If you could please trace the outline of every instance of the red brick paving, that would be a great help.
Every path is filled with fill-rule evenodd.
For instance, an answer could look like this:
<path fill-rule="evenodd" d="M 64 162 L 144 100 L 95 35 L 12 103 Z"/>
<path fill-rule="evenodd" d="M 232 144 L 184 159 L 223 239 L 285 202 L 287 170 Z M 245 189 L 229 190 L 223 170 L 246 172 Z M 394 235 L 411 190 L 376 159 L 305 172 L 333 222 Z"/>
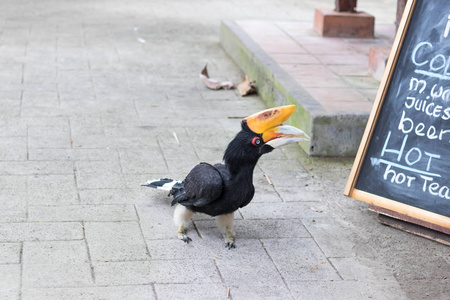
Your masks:
<path fill-rule="evenodd" d="M 395 33 L 395 25 L 389 25 L 375 26 L 375 39 L 326 38 L 320 37 L 313 29 L 313 24 L 308 22 L 281 22 L 259 21 L 237 21 L 236 23 L 293 78 L 319 102 L 325 110 L 330 112 L 355 111 L 370 111 L 374 99 L 378 88 L 379 82 L 370 75 L 368 70 L 369 60 L 369 51 L 372 46 L 388 46 L 392 45 Z"/>

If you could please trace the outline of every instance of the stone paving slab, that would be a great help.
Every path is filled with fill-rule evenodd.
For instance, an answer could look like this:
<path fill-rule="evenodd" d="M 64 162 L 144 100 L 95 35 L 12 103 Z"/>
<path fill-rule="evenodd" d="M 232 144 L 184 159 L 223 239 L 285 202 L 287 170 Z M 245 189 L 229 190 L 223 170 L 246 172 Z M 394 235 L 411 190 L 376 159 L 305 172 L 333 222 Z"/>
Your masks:
<path fill-rule="evenodd" d="M 65 161 L 66 160 L 70 161 L 87 160 L 103 161 L 104 160 L 118 160 L 118 154 L 116 150 L 108 149 L 91 149 L 71 148 L 69 149 L 29 149 L 28 154 L 28 159 L 36 161 L 61 160 Z"/>
<path fill-rule="evenodd" d="M 306 281 L 308 282 L 294 283 L 289 285 L 291 291 L 295 298 L 301 299 L 309 297 L 313 299 L 335 300 L 353 300 L 370 298 L 388 299 L 392 300 L 397 299 L 408 299 L 404 294 L 392 293 L 398 289 L 398 286 L 393 286 L 389 284 L 378 286 L 380 285 L 374 286 L 375 282 L 355 281 L 334 281 L 328 282 Z"/>
<path fill-rule="evenodd" d="M 91 277 L 90 266 L 88 263 L 75 264 L 71 263 L 61 263 L 59 264 L 44 264 L 28 265 L 23 269 L 22 280 L 22 285 L 29 287 L 37 287 L 58 288 L 66 286 L 93 286 L 93 281 Z"/>
<path fill-rule="evenodd" d="M 76 180 L 73 174 L 64 175 L 45 174 L 41 175 L 33 175 L 27 177 L 27 186 L 30 193 L 28 200 L 28 205 L 63 205 L 78 204 L 78 197 L 77 193 Z"/>
<path fill-rule="evenodd" d="M 21 244 L 17 243 L 1 243 L 0 246 L 0 263 L 3 264 L 19 264 L 20 260 Z"/>
<path fill-rule="evenodd" d="M 268 239 L 262 240 L 264 245 L 284 279 L 288 282 L 307 280 L 314 280 L 333 281 L 343 279 L 336 269 L 332 266 L 313 239 L 309 238 L 301 239 Z M 290 249 L 287 251 L 282 251 L 282 249 Z"/>
<path fill-rule="evenodd" d="M 283 273 L 280 273 L 269 257 L 247 257 L 244 265 L 241 260 L 227 259 L 224 258 L 216 261 L 219 270 L 222 277 L 227 284 L 234 285 L 241 285 L 239 284 L 260 286 L 262 289 L 265 285 L 272 284 L 282 286 L 283 284 Z"/>
<path fill-rule="evenodd" d="M 51 222 L 42 222 L 38 223 L 32 222 L 9 222 L 3 223 L 0 229 L 0 242 L 17 242 L 43 240 L 79 240 L 84 238 L 82 227 L 82 224 L 78 222 L 59 222 L 55 223 Z"/>
<path fill-rule="evenodd" d="M 178 284 L 174 285 L 170 284 L 156 284 L 155 289 L 159 299 L 164 299 L 171 300 L 169 299 L 192 300 L 209 300 L 226 298 L 228 290 L 227 287 L 222 284 Z"/>
<path fill-rule="evenodd" d="M 81 221 L 89 222 L 128 221 L 137 221 L 137 217 L 135 209 L 133 205 L 68 205 L 66 206 L 29 206 L 28 213 L 28 217 L 29 221 L 46 222 Z"/>
<path fill-rule="evenodd" d="M 215 267 L 213 260 L 197 260 L 161 260 L 141 261 L 119 262 L 98 262 L 94 263 L 94 271 L 96 275 L 96 283 L 99 285 L 124 285 L 137 284 L 164 283 L 171 283 L 175 284 L 186 283 L 220 283 L 221 281 L 219 274 Z"/>
<path fill-rule="evenodd" d="M 132 286 L 102 287 L 85 287 L 79 288 L 75 287 L 57 288 L 28 288 L 23 291 L 22 298 L 31 300 L 36 299 L 47 299 L 51 300 L 70 299 L 88 299 L 92 300 L 109 299 L 113 300 L 130 299 L 155 300 L 156 296 L 151 285 Z"/>
<path fill-rule="evenodd" d="M 0 267 L 0 297 L 3 299 L 17 299 L 20 292 L 21 284 L 21 277 L 22 277 L 20 264 L 2 264 Z"/>
<path fill-rule="evenodd" d="M 25 221 L 26 219 L 27 204 L 26 201 L 26 191 L 22 190 L 6 190 L 1 192 L 0 199 L 0 205 L 1 209 L 0 216 L 0 220 L 4 222 L 18 222 Z"/>
<path fill-rule="evenodd" d="M 149 258 L 149 255 L 146 243 L 143 237 L 140 226 L 137 222 L 122 222 L 111 223 L 113 222 L 84 222 L 84 228 L 87 242 L 89 246 L 89 251 L 92 261 L 99 261 L 103 262 L 116 261 L 134 261 L 145 260 Z"/>

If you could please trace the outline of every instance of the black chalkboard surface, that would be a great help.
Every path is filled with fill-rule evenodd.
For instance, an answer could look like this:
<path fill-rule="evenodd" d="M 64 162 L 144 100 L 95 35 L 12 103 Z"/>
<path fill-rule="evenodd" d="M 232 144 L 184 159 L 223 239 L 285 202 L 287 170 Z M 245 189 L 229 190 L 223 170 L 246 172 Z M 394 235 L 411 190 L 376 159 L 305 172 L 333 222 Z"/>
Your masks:
<path fill-rule="evenodd" d="M 414 0 L 408 2 L 375 103 L 345 192 L 348 196 L 447 228 L 450 228 L 450 0 Z"/>

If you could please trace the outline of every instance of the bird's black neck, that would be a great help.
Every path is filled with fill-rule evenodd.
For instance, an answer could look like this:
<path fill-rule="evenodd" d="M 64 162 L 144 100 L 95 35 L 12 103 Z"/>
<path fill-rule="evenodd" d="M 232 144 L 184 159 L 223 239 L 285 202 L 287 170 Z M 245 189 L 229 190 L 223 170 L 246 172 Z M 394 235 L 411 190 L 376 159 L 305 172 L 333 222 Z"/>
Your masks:
<path fill-rule="evenodd" d="M 236 177 L 243 178 L 248 179 L 246 178 L 252 179 L 253 175 L 253 172 L 256 165 L 257 161 L 253 162 L 229 162 L 225 161 L 225 165 L 228 170 L 229 170 L 232 177 Z"/>
<path fill-rule="evenodd" d="M 225 165 L 230 172 L 232 176 L 236 176 L 242 174 L 251 178 L 252 178 L 253 171 L 257 163 L 260 156 L 259 151 L 252 146 L 248 146 L 248 142 L 246 143 L 248 133 L 241 131 L 229 144 L 224 154 L 224 161 Z"/>

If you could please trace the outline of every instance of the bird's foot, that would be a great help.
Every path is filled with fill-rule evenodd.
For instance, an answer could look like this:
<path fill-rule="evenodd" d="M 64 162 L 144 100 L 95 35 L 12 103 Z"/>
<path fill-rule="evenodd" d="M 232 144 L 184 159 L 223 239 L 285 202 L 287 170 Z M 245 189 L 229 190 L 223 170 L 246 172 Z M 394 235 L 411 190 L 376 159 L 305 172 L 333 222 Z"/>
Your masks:
<path fill-rule="evenodd" d="M 188 243 L 193 240 L 192 239 L 188 237 L 185 229 L 183 225 L 179 225 L 181 226 L 178 228 L 177 234 L 178 238 L 186 243 Z"/>
<path fill-rule="evenodd" d="M 181 237 L 179 235 L 179 238 L 183 241 L 188 244 L 188 243 L 192 241 L 192 239 L 186 235 L 185 235 Z"/>
<path fill-rule="evenodd" d="M 224 239 L 225 243 L 225 247 L 229 249 L 234 248 L 235 248 L 235 238 L 231 232 L 229 231 L 227 231 L 227 232 L 223 234 Z"/>

